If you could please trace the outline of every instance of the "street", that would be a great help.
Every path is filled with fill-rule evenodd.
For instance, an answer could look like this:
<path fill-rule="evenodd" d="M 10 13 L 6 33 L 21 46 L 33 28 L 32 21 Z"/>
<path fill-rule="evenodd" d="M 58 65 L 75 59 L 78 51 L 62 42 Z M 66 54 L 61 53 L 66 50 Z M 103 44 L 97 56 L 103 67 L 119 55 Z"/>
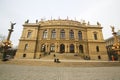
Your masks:
<path fill-rule="evenodd" d="M 57 67 L 41 66 L 36 66 L 20 65 L 4 64 L 0 64 L 0 80 L 120 80 L 120 67 Z"/>

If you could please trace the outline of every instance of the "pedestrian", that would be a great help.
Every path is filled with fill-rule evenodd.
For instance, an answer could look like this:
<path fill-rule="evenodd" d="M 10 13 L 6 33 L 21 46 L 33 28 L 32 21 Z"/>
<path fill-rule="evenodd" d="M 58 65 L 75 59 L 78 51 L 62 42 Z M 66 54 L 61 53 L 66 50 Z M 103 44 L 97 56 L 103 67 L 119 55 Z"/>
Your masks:
<path fill-rule="evenodd" d="M 41 57 L 41 53 L 39 56 L 39 60 Z"/>
<path fill-rule="evenodd" d="M 56 57 L 55 53 L 53 56 Z"/>
<path fill-rule="evenodd" d="M 50 56 L 50 51 L 49 54 Z"/>
<path fill-rule="evenodd" d="M 54 62 L 56 62 L 57 61 L 56 56 L 54 53 L 53 57 L 54 55 Z"/>

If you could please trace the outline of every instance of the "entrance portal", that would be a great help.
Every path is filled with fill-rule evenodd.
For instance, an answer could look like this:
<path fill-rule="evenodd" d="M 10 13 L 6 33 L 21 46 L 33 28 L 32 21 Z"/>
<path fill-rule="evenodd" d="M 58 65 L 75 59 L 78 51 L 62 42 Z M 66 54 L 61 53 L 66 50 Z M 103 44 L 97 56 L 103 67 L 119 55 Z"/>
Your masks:
<path fill-rule="evenodd" d="M 80 45 L 79 47 L 79 51 L 80 53 L 84 53 L 83 49 L 83 45 Z"/>
<path fill-rule="evenodd" d="M 65 46 L 66 45 L 62 44 L 60 46 L 60 53 L 64 53 L 65 51 Z"/>
<path fill-rule="evenodd" d="M 72 43 L 70 46 L 70 53 L 74 53 L 74 45 Z"/>

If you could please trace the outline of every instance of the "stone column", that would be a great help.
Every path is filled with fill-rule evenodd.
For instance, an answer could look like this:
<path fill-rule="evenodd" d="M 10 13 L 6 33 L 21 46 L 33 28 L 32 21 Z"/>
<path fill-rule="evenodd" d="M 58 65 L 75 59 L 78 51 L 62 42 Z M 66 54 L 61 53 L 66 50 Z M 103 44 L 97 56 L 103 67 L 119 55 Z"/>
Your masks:
<path fill-rule="evenodd" d="M 76 43 L 74 44 L 75 48 L 75 53 L 77 53 L 77 44 Z"/>
<path fill-rule="evenodd" d="M 77 46 L 78 52 L 77 50 L 78 54 L 80 53 L 79 48 L 79 44 L 77 44 Z"/>
<path fill-rule="evenodd" d="M 68 54 L 70 51 L 70 42 L 68 45 Z"/>
<path fill-rule="evenodd" d="M 48 40 L 52 39 L 51 38 L 51 29 L 47 29 L 48 35 L 47 41 Z"/>
<path fill-rule="evenodd" d="M 69 29 L 65 29 L 65 36 L 66 40 L 69 40 Z"/>
<path fill-rule="evenodd" d="M 65 47 L 65 53 L 69 52 L 68 51 L 68 46 L 66 42 Z"/>
<path fill-rule="evenodd" d="M 50 52 L 50 43 L 48 43 L 47 48 L 48 48 L 48 52 Z"/>
<path fill-rule="evenodd" d="M 58 45 L 59 44 L 55 43 L 55 52 L 59 52 L 57 51 L 58 49 Z"/>
<path fill-rule="evenodd" d="M 45 30 L 40 30 L 39 33 L 38 37 L 39 35 L 39 39 L 37 40 L 42 40 L 43 38 L 43 31 Z"/>
<path fill-rule="evenodd" d="M 57 52 L 60 52 L 60 44 L 58 44 L 58 47 Z"/>
<path fill-rule="evenodd" d="M 26 37 L 27 33 L 27 31 L 25 27 L 22 32 L 22 34 L 21 38 L 24 39 Z"/>
<path fill-rule="evenodd" d="M 56 40 L 60 40 L 60 29 L 56 29 Z"/>
<path fill-rule="evenodd" d="M 47 48 L 48 44 L 46 42 L 45 47 L 45 52 L 48 52 L 48 46 Z"/>
<path fill-rule="evenodd" d="M 38 52 L 41 52 L 41 45 L 43 44 L 40 43 L 38 48 Z"/>
<path fill-rule="evenodd" d="M 74 30 L 74 37 L 77 42 L 78 40 L 78 30 Z"/>

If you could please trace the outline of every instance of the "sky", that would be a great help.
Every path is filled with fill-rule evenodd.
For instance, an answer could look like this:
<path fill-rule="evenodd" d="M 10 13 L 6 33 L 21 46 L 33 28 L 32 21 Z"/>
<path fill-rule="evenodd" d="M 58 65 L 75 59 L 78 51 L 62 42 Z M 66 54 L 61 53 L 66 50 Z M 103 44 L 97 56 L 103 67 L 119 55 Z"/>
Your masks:
<path fill-rule="evenodd" d="M 34 23 L 38 18 L 39 22 L 41 19 L 50 20 L 52 16 L 52 19 L 58 19 L 59 17 L 62 19 L 66 19 L 68 15 L 69 19 L 80 21 L 84 19 L 87 23 L 89 20 L 90 24 L 96 25 L 97 21 L 98 22 L 102 25 L 103 29 L 103 35 L 104 39 L 106 39 L 112 36 L 112 34 L 110 26 L 111 25 L 115 27 L 115 31 L 116 31 L 120 30 L 120 4 L 119 6 L 120 0 L 0 0 L 0 35 L 8 36 L 8 30 L 10 27 L 10 21 L 17 24 L 14 27 L 14 31 L 12 32 L 11 39 L 13 45 L 18 45 L 22 32 L 23 28 L 23 26 L 22 26 L 27 19 L 29 19 L 29 22 Z"/>

